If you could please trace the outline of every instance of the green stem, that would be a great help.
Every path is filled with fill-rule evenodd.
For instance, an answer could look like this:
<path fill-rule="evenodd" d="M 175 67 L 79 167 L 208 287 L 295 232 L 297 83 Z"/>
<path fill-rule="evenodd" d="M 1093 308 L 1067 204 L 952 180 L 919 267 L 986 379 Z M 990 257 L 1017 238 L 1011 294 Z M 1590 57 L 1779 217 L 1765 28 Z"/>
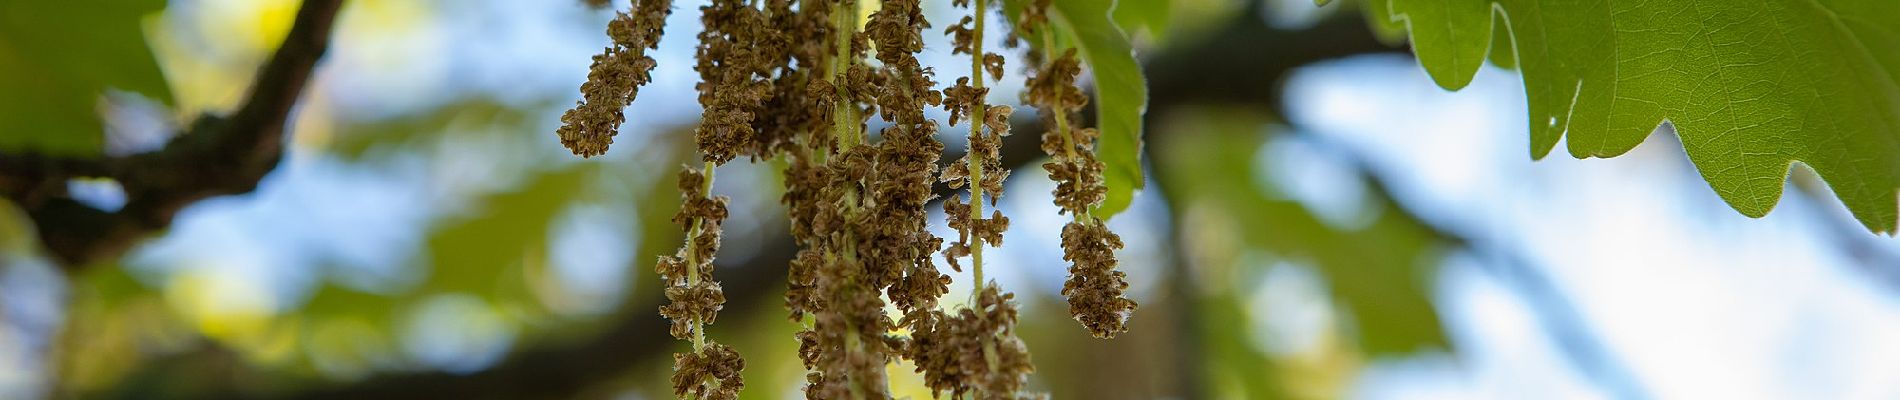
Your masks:
<path fill-rule="evenodd" d="M 983 55 L 983 44 L 986 14 L 986 0 L 975 0 L 974 9 L 974 19 L 975 25 L 971 47 L 971 80 L 978 93 L 982 93 L 984 86 Z M 971 154 L 967 159 L 970 179 L 971 195 L 970 209 L 972 221 L 983 217 L 983 167 L 982 160 L 984 155 Z M 978 297 L 984 288 L 983 267 L 983 244 L 980 236 L 972 235 L 974 240 L 972 252 L 972 269 L 974 282 L 972 298 Z M 974 150 L 974 144 L 982 134 L 986 108 L 985 99 L 979 96 L 972 108 L 970 119 L 970 133 L 969 140 Z"/>
<path fill-rule="evenodd" d="M 846 82 L 849 68 L 856 63 L 850 48 L 850 38 L 854 35 L 856 27 L 856 2 L 851 0 L 845 0 L 840 2 L 834 13 L 832 22 L 837 38 L 837 46 L 833 63 L 832 80 L 838 95 L 834 111 L 838 133 L 845 136 L 841 137 L 840 144 L 847 148 L 858 143 L 857 129 L 853 125 L 856 121 L 856 107 L 852 106 Z"/>
<path fill-rule="evenodd" d="M 976 142 L 981 138 L 985 125 L 986 99 L 980 94 L 971 110 L 969 140 L 972 153 L 967 157 L 971 192 L 970 222 L 983 218 L 983 201 L 984 161 L 989 155 L 974 153 Z M 978 94 L 984 93 L 983 46 L 987 7 L 986 0 L 974 0 L 973 8 L 974 22 L 971 45 L 971 81 Z M 984 244 L 981 236 L 972 234 L 972 271 L 974 282 L 971 298 L 980 308 L 980 301 L 984 288 L 983 265 Z M 997 370 L 998 359 L 993 335 L 986 335 L 983 339 L 983 353 L 988 373 Z M 979 318 L 987 319 L 988 310 L 977 309 Z"/>
<path fill-rule="evenodd" d="M 700 280 L 699 273 L 699 264 L 696 238 L 705 230 L 703 218 L 694 218 L 687 240 L 687 258 L 686 273 L 687 283 L 689 287 L 697 286 Z M 701 191 L 710 197 L 710 192 L 714 178 L 716 164 L 707 160 L 704 164 L 704 178 L 701 183 Z M 692 340 L 695 353 L 704 349 L 704 342 L 703 321 L 693 320 L 693 335 Z"/>
<path fill-rule="evenodd" d="M 833 12 L 831 22 L 836 39 L 835 55 L 830 65 L 829 75 L 837 93 L 833 119 L 838 148 L 840 152 L 862 144 L 863 140 L 858 129 L 860 122 L 857 116 L 857 108 L 851 99 L 847 80 L 849 68 L 857 62 L 851 50 L 851 38 L 855 34 L 857 22 L 857 6 L 855 0 L 840 0 Z M 856 323 L 847 318 L 845 322 L 847 331 L 845 347 L 845 353 L 863 353 Z M 846 375 L 846 384 L 853 399 L 864 399 L 869 396 L 858 383 L 861 377 Z M 848 220 L 858 212 L 857 192 L 853 189 L 845 193 L 846 204 L 841 205 Z M 841 255 L 847 265 L 856 266 L 857 262 L 855 242 L 846 241 Z M 841 291 L 831 295 L 836 296 L 857 290 L 855 279 L 848 279 Z M 855 237 L 853 233 L 847 233 L 847 237 Z"/>

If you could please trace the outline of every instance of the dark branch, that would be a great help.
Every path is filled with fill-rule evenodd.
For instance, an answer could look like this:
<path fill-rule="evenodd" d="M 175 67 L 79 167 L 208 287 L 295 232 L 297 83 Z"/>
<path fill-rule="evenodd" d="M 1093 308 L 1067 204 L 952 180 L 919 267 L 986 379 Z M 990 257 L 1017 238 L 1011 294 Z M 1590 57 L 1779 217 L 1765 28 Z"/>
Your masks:
<path fill-rule="evenodd" d="M 174 138 L 162 150 L 120 157 L 85 159 L 50 157 L 34 154 L 0 153 L 0 194 L 17 203 L 32 218 L 45 249 L 71 273 L 97 261 L 115 258 L 140 239 L 169 225 L 179 209 L 213 196 L 249 193 L 280 161 L 287 117 L 306 85 L 314 67 L 328 47 L 330 32 L 343 0 L 305 0 L 283 44 L 256 77 L 250 94 L 238 111 L 227 119 L 207 115 L 197 120 L 188 131 Z M 112 178 L 123 187 L 128 201 L 119 211 L 103 211 L 73 200 L 65 191 L 68 180 L 85 177 Z"/>

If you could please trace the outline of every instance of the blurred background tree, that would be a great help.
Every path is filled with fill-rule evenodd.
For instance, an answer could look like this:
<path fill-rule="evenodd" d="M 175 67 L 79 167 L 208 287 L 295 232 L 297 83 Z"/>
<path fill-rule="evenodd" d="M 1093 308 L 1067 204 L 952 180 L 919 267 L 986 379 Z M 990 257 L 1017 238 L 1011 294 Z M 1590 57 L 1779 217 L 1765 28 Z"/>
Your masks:
<path fill-rule="evenodd" d="M 674 168 L 691 159 L 693 12 L 675 12 L 651 84 L 631 109 L 614 153 L 585 161 L 568 155 L 552 136 L 612 12 L 573 1 L 138 0 L 113 2 L 0 0 L 0 269 L 0 398 L 666 398 L 675 341 L 668 338 L 650 263 L 676 246 Z M 1021 331 L 1039 369 L 1030 385 L 1057 398 L 1824 398 L 1900 396 L 1900 386 L 1880 373 L 1900 366 L 1899 325 L 1900 246 L 1866 232 L 1800 170 L 1790 183 L 1802 194 L 1762 221 L 1735 215 L 1696 174 L 1666 128 L 1633 153 L 1612 160 L 1527 159 L 1522 83 L 1507 69 L 1487 67 L 1466 91 L 1445 94 L 1421 73 L 1394 32 L 1366 24 L 1356 1 L 1316 8 L 1304 0 L 1120 0 L 1115 19 L 1134 36 L 1151 95 L 1146 118 L 1148 186 L 1111 225 L 1129 244 L 1121 256 L 1142 307 L 1122 338 L 1098 341 L 1064 317 L 1058 231 L 1033 119 L 1019 120 L 1003 151 L 1005 165 L 1020 170 L 999 207 L 1016 221 L 988 269 L 1025 303 Z M 796 397 L 804 374 L 781 304 L 792 245 L 777 197 L 780 164 L 761 162 L 728 165 L 713 191 L 735 198 L 719 263 L 729 301 L 715 338 L 749 356 L 746 398 Z M 895 395 L 930 396 L 908 365 L 890 366 Z M 942 36 L 925 35 L 924 65 L 959 66 Z M 961 15 L 946 2 L 925 2 L 927 16 L 943 25 Z M 989 103 L 1014 105 L 1021 80 L 1005 79 Z"/>

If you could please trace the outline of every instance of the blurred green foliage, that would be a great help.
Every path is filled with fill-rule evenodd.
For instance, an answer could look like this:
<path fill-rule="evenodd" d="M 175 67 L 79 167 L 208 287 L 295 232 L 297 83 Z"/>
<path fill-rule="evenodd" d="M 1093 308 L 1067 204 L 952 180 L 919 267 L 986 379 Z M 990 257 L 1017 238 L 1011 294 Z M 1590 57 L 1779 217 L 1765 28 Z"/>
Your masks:
<path fill-rule="evenodd" d="M 1279 396 L 1284 388 L 1260 374 L 1276 370 L 1273 360 L 1262 356 L 1261 349 L 1250 347 L 1245 320 L 1270 317 L 1248 306 L 1252 286 L 1232 287 L 1230 282 L 1250 282 L 1269 263 L 1248 258 L 1250 253 L 1311 266 L 1321 275 L 1335 311 L 1347 325 L 1335 327 L 1351 347 L 1369 357 L 1401 356 L 1425 350 L 1450 348 L 1430 295 L 1437 266 L 1448 243 L 1385 197 L 1377 197 L 1365 226 L 1341 226 L 1322 219 L 1300 203 L 1273 193 L 1272 178 L 1260 175 L 1254 163 L 1263 146 L 1273 140 L 1281 140 L 1266 113 L 1239 109 L 1202 109 L 1169 118 L 1163 134 L 1168 138 L 1165 146 L 1157 145 L 1156 169 L 1186 231 L 1181 235 L 1196 271 L 1207 336 L 1205 353 L 1231 371 L 1241 371 L 1231 384 L 1212 387 L 1239 387 L 1247 397 Z"/>
<path fill-rule="evenodd" d="M 0 0 L 0 94 L 0 136 L 0 150 L 15 151 L 28 150 L 57 155 L 88 156 L 101 152 L 104 134 L 100 111 L 108 88 L 143 95 L 164 105 L 173 101 L 170 89 L 147 43 L 143 29 L 148 18 L 164 8 L 164 0 L 78 1 Z"/>

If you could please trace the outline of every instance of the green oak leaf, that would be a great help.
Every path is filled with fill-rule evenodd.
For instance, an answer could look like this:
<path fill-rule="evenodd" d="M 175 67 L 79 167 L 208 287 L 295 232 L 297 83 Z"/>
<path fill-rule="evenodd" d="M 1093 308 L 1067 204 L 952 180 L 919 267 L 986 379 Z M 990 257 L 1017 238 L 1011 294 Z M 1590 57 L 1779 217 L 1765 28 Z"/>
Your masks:
<path fill-rule="evenodd" d="M 1097 149 L 1098 159 L 1105 164 L 1104 177 L 1107 189 L 1106 199 L 1091 212 L 1105 220 L 1126 209 L 1131 202 L 1135 191 L 1145 185 L 1140 157 L 1142 124 L 1147 105 L 1147 89 L 1144 75 L 1134 56 L 1128 37 L 1111 16 L 1115 2 L 1099 0 L 1054 0 L 1048 13 L 1057 35 L 1057 46 L 1075 46 L 1092 75 L 1096 92 L 1095 102 L 1097 117 L 1096 127 L 1100 133 Z M 1026 4 L 1027 0 L 1004 0 L 1005 12 L 1013 22 Z"/>
<path fill-rule="evenodd" d="M 142 31 L 145 18 L 165 8 L 164 0 L 87 1 L 75 0 L 41 1 L 0 1 L 0 94 L 0 137 L 0 150 L 29 150 L 51 154 L 78 156 L 97 155 L 101 150 L 105 132 L 98 112 L 101 96 L 109 88 L 139 93 L 168 105 L 172 100 L 168 85 Z"/>
<path fill-rule="evenodd" d="M 1690 160 L 1722 199 L 1744 215 L 1759 217 L 1770 211 L 1779 199 L 1791 164 L 1797 160 L 1815 169 L 1867 229 L 1892 233 L 1896 222 L 1896 187 L 1900 185 L 1900 2 L 1889 0 L 1766 0 L 1750 2 L 1712 2 L 1685 0 L 1626 2 L 1550 0 L 1386 0 L 1389 10 L 1370 9 L 1372 16 L 1387 11 L 1391 22 L 1404 22 L 1421 65 L 1442 88 L 1456 90 L 1468 84 L 1492 49 L 1511 49 L 1515 60 L 1507 63 L 1521 72 L 1526 86 L 1533 158 L 1543 158 L 1564 136 L 1572 157 L 1613 157 L 1629 151 L 1666 120 L 1673 125 Z"/>

